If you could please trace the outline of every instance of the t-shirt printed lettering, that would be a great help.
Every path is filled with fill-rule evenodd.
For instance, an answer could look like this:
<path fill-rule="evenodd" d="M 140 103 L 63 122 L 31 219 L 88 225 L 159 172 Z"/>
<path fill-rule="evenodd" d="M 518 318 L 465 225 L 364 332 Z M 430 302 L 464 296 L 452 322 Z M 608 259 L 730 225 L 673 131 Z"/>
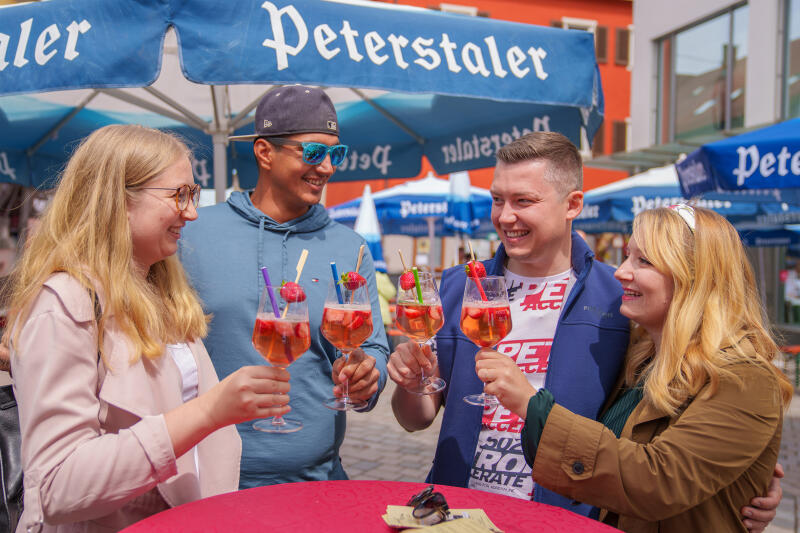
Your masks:
<path fill-rule="evenodd" d="M 562 307 L 575 281 L 575 275 L 571 270 L 557 275 L 539 278 L 523 277 L 506 270 L 504 274 L 511 307 L 512 331 L 496 347 L 497 351 L 511 357 L 526 376 L 530 384 L 537 389 L 544 386 L 552 342 Z M 529 500 L 532 499 L 534 483 L 531 477 L 531 470 L 525 461 L 521 445 L 520 433 L 524 425 L 524 420 L 499 404 L 496 408 L 484 408 L 481 430 L 467 487 Z"/>

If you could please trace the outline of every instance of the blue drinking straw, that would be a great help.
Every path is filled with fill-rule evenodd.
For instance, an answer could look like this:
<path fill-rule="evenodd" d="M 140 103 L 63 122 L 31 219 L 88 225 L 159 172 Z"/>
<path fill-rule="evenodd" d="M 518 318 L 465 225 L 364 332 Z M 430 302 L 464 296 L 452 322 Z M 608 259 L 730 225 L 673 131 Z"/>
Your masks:
<path fill-rule="evenodd" d="M 343 304 L 343 299 L 340 287 L 339 286 L 339 277 L 337 269 L 335 262 L 332 261 L 330 264 L 334 282 L 336 292 L 338 301 L 339 304 Z"/>
<path fill-rule="evenodd" d="M 278 318 L 280 315 L 279 309 L 276 300 L 272 287 L 267 267 L 265 266 L 260 268 L 265 281 L 266 286 L 275 317 Z"/>

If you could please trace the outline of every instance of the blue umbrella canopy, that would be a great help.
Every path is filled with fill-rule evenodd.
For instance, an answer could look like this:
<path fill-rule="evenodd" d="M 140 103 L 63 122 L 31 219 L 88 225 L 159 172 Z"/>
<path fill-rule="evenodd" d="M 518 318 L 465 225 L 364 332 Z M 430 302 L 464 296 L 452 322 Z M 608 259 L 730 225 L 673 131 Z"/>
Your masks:
<path fill-rule="evenodd" d="M 473 197 L 471 190 L 470 178 L 467 172 L 450 173 L 449 179 L 450 189 L 448 197 L 447 215 L 444 220 L 445 228 L 460 234 L 471 235 L 480 228 L 482 220 L 491 214 L 486 212 L 486 206 L 482 203 L 483 198 L 477 195 Z M 473 198 L 478 201 L 473 204 Z"/>
<path fill-rule="evenodd" d="M 655 168 L 641 174 L 585 192 L 583 210 L 574 223 L 574 228 L 589 232 L 603 232 L 607 231 L 628 232 L 634 217 L 642 210 L 673 205 L 679 203 L 688 203 L 712 209 L 724 216 L 733 223 L 742 222 L 761 222 L 760 218 L 776 213 L 798 213 L 800 209 L 785 203 L 748 201 L 745 197 L 730 194 L 717 198 L 702 198 L 689 200 L 682 195 L 674 166 L 668 166 Z"/>
<path fill-rule="evenodd" d="M 444 220 L 447 214 L 450 185 L 448 181 L 430 175 L 426 178 L 407 182 L 397 186 L 377 192 L 372 195 L 378 218 L 384 235 L 394 234 L 420 237 L 430 235 L 429 218 L 434 222 L 434 233 L 439 236 L 454 235 L 453 231 L 445 227 Z M 489 215 L 491 208 L 491 196 L 487 190 L 476 187 L 470 187 L 470 197 L 480 224 L 474 229 L 473 236 L 486 236 L 494 231 Z M 359 212 L 362 199 L 356 199 L 327 209 L 332 219 L 347 225 L 353 224 Z"/>
<path fill-rule="evenodd" d="M 211 154 L 211 140 L 202 133 L 180 122 L 152 113 L 134 113 L 99 111 L 85 108 L 77 110 L 67 106 L 28 96 L 0 96 L 0 115 L 5 124 L 0 124 L 0 180 L 27 186 L 47 188 L 52 187 L 70 155 L 82 139 L 98 128 L 113 124 L 139 124 L 176 133 L 186 141 L 193 150 L 196 181 L 208 183 L 210 178 L 205 161 Z M 54 133 L 50 133 L 54 126 L 67 117 L 71 117 Z"/>
<path fill-rule="evenodd" d="M 690 196 L 721 190 L 749 192 L 756 197 L 773 194 L 770 189 L 800 188 L 800 118 L 798 118 L 707 144 L 694 151 L 675 165 L 683 193 Z M 782 200 L 796 200 L 797 196 L 785 196 Z"/>
<path fill-rule="evenodd" d="M 233 167 L 246 187 L 256 181 L 247 145 L 234 149 L 225 146 L 227 135 L 252 131 L 252 112 L 261 94 L 274 84 L 305 83 L 349 92 L 352 105 L 340 105 L 342 140 L 354 147 L 351 155 L 333 179 L 345 180 L 384 177 L 410 177 L 419 173 L 419 159 L 424 153 L 441 173 L 491 165 L 493 150 L 529 130 L 558 130 L 577 141 L 583 129 L 591 139 L 602 118 L 603 100 L 591 34 L 481 18 L 457 16 L 385 3 L 353 4 L 316 0 L 245 0 L 221 4 L 216 0 L 66 0 L 0 7 L 0 33 L 9 37 L 4 52 L 8 65 L 0 74 L 0 95 L 79 89 L 69 106 L 77 109 L 97 89 L 101 96 L 87 104 L 94 107 L 103 98 L 113 98 L 182 122 L 211 138 L 215 184 L 219 196 L 230 183 Z M 180 38 L 164 41 L 170 27 Z"/>

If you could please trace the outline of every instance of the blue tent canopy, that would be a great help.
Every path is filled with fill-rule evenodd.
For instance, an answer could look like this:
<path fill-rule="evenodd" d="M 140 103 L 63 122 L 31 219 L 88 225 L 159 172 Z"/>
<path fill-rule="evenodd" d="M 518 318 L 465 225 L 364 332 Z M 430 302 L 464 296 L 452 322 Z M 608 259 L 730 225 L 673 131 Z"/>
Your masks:
<path fill-rule="evenodd" d="M 588 191 L 584 198 L 584 208 L 574 223 L 574 228 L 593 233 L 610 231 L 617 232 L 629 232 L 634 216 L 643 210 L 689 202 L 680 189 L 674 165 L 655 168 L 639 175 Z M 787 220 L 800 218 L 800 207 L 778 202 L 747 201 L 745 197 L 728 194 L 713 198 L 700 198 L 691 200 L 694 205 L 711 209 L 726 217 L 732 223 L 750 222 L 755 223 L 768 223 L 767 219 L 781 217 Z M 776 224 L 770 219 L 769 225 Z"/>
<path fill-rule="evenodd" d="M 798 118 L 704 145 L 690 154 L 682 161 L 675 164 L 683 193 L 688 197 L 721 190 L 749 192 L 755 196 L 762 195 L 770 189 L 800 188 L 800 118 Z"/>
<path fill-rule="evenodd" d="M 220 4 L 215 0 L 62 0 L 0 7 L 0 32 L 7 43 L 0 57 L 0 95 L 96 88 L 101 92 L 180 121 L 207 136 L 206 144 L 212 144 L 214 176 L 231 175 L 225 158 L 232 157 L 242 179 L 249 164 L 247 146 L 225 149 L 227 135 L 252 130 L 252 111 L 265 86 L 248 101 L 232 106 L 234 86 L 296 83 L 410 93 L 379 95 L 353 91 L 364 100 L 339 107 L 343 141 L 353 145 L 353 154 L 334 177 L 340 180 L 417 175 L 421 154 L 427 155 L 440 173 L 491 165 L 493 150 L 529 129 L 559 130 L 578 143 L 582 127 L 590 140 L 602 119 L 603 101 L 591 34 L 445 13 L 384 3 L 355 4 L 320 0 L 245 0 Z M 162 53 L 168 27 L 177 33 L 173 54 L 181 60 L 173 66 L 184 83 L 158 82 L 143 95 L 119 88 L 147 87 L 166 75 L 160 68 L 173 67 Z M 205 109 L 192 108 L 190 91 L 203 90 Z M 218 192 L 225 188 L 225 180 L 215 180 Z M 212 85 L 187 87 L 187 79 L 196 84 Z"/>
<path fill-rule="evenodd" d="M 436 236 L 456 235 L 453 229 L 445 226 L 444 220 L 448 212 L 448 200 L 450 193 L 448 181 L 431 176 L 419 180 L 411 181 L 371 194 L 373 199 L 383 235 L 404 235 L 416 237 L 429 236 L 432 229 Z M 470 187 L 470 198 L 478 224 L 473 227 L 472 236 L 483 237 L 494 232 L 490 217 L 492 199 L 488 191 L 477 187 Z M 332 219 L 344 224 L 352 226 L 359 212 L 362 199 L 359 198 L 327 209 Z M 428 223 L 429 218 L 433 223 L 433 228 Z"/>

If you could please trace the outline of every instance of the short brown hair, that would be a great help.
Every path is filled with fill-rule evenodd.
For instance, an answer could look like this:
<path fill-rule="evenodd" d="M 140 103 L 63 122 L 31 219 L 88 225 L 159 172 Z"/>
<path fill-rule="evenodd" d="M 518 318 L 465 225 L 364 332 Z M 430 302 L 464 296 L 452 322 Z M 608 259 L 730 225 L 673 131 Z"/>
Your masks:
<path fill-rule="evenodd" d="M 563 194 L 582 189 L 582 159 L 576 146 L 564 135 L 554 132 L 531 132 L 500 148 L 496 154 L 497 160 L 506 163 L 514 163 L 526 161 L 543 160 L 549 162 L 544 178 Z"/>

